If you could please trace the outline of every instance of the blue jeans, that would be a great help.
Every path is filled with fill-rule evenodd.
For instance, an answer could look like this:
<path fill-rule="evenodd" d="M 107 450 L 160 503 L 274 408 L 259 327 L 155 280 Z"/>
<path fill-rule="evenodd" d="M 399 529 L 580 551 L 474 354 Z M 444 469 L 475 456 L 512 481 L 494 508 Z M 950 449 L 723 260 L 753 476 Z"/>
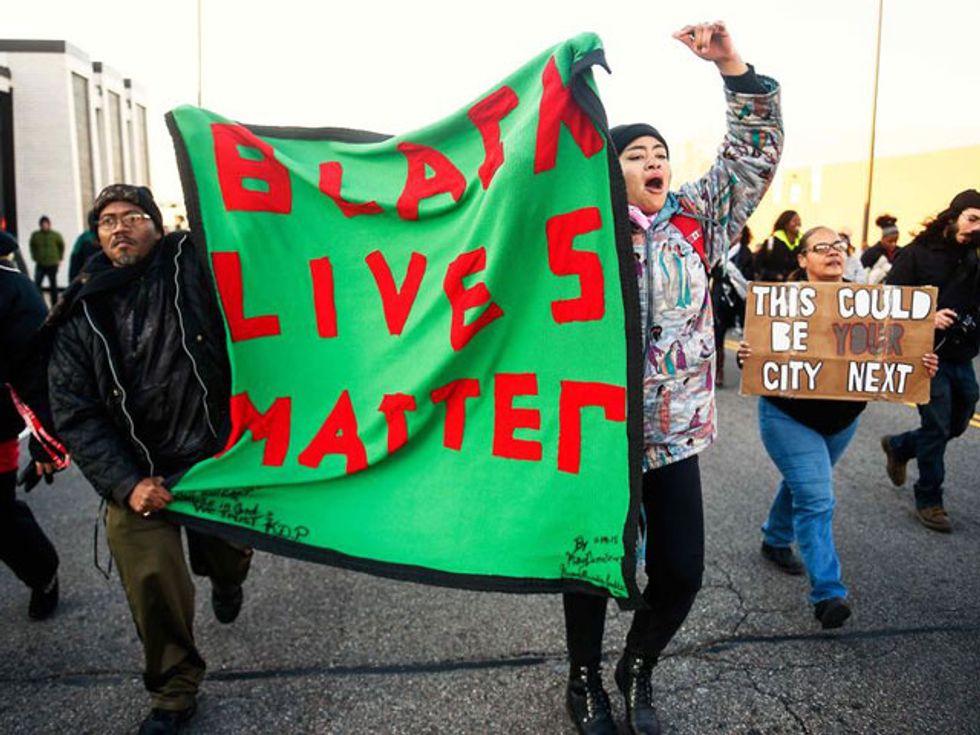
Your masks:
<path fill-rule="evenodd" d="M 857 428 L 858 420 L 836 434 L 826 436 L 801 424 L 761 397 L 758 410 L 761 437 L 766 450 L 783 477 L 779 485 L 767 519 L 762 528 L 765 543 L 777 547 L 788 547 L 796 540 L 811 583 L 810 601 L 814 604 L 833 597 L 846 597 L 847 589 L 841 581 L 841 566 L 833 541 L 832 522 L 835 503 L 833 488 L 832 468 L 847 447 Z"/>
<path fill-rule="evenodd" d="M 920 428 L 892 437 L 891 442 L 892 449 L 898 459 L 905 461 L 915 458 L 918 466 L 919 478 L 914 487 L 916 506 L 920 508 L 943 504 L 943 484 L 945 475 L 944 456 L 947 443 L 952 439 L 963 434 L 968 426 L 978 400 L 978 385 L 972 362 L 952 362 L 941 360 L 938 372 L 931 382 L 929 403 L 918 406 L 921 420 Z"/>

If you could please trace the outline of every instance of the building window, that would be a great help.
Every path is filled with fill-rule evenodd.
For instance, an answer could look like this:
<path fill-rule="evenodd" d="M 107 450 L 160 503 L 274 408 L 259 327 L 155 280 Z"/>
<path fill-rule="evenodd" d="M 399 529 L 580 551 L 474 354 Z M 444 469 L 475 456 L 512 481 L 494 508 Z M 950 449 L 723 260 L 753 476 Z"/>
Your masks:
<path fill-rule="evenodd" d="M 73 96 L 76 140 L 81 201 L 81 220 L 85 223 L 87 212 L 94 199 L 94 174 L 90 119 L 90 113 L 88 80 L 77 73 L 72 73 Z"/>
<path fill-rule="evenodd" d="M 150 176 L 150 163 L 148 149 L 147 112 L 145 107 L 137 104 L 136 109 L 137 126 L 140 138 L 140 149 L 141 159 L 143 163 L 143 169 L 142 173 L 143 177 L 142 184 L 149 186 L 151 181 Z"/>
<path fill-rule="evenodd" d="M 13 234 L 17 234 L 17 224 L 14 181 L 12 97 L 10 93 L 0 92 L 0 226 Z"/>
<path fill-rule="evenodd" d="M 109 91 L 107 96 L 112 155 L 112 179 L 111 183 L 125 183 L 122 130 L 121 103 L 119 94 Z"/>
<path fill-rule="evenodd" d="M 130 117 L 126 122 L 128 147 L 129 151 L 129 176 L 127 181 L 135 184 L 138 180 L 136 170 L 136 160 L 135 156 L 136 152 L 132 119 Z"/>
<path fill-rule="evenodd" d="M 108 182 L 109 173 L 108 162 L 108 143 L 106 135 L 104 110 L 100 107 L 96 109 L 96 118 L 97 138 L 99 145 L 100 154 L 99 158 L 100 167 L 99 169 L 101 182 L 104 187 Z"/>

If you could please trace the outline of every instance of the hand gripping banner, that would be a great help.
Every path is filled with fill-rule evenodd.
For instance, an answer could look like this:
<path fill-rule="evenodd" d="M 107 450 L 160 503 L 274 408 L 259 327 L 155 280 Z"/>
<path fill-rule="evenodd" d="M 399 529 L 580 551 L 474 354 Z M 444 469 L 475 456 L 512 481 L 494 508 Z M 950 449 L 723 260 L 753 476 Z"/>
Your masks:
<path fill-rule="evenodd" d="M 635 266 L 628 238 L 625 195 L 590 68 L 605 61 L 598 37 L 586 33 L 544 53 L 462 111 L 418 131 L 393 137 L 362 131 L 244 126 L 202 109 L 184 106 L 168 113 L 195 242 L 209 260 L 226 327 L 232 374 L 231 433 L 225 452 L 194 466 L 175 486 L 173 509 L 183 522 L 283 554 L 397 578 L 471 589 L 528 592 L 585 590 L 636 601 L 635 550 L 640 488 L 640 355 Z"/>

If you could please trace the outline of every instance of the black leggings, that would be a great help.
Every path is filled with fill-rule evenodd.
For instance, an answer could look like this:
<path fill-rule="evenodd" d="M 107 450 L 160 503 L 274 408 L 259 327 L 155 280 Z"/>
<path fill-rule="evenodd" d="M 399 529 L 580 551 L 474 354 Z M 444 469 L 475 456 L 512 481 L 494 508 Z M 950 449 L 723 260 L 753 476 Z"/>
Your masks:
<path fill-rule="evenodd" d="M 0 560 L 7 564 L 20 580 L 30 588 L 41 588 L 48 584 L 58 569 L 58 557 L 54 547 L 37 522 L 27 504 L 16 499 L 15 489 L 16 471 L 0 473 Z"/>
<path fill-rule="evenodd" d="M 685 620 L 700 588 L 703 574 L 704 540 L 702 497 L 697 455 L 647 472 L 643 475 L 643 501 L 647 522 L 646 567 L 649 583 L 642 595 L 650 608 L 635 612 L 626 642 L 626 649 L 629 653 L 656 660 Z M 607 598 L 583 593 L 568 593 L 563 596 L 567 643 L 571 667 L 597 666 L 601 660 Z"/>

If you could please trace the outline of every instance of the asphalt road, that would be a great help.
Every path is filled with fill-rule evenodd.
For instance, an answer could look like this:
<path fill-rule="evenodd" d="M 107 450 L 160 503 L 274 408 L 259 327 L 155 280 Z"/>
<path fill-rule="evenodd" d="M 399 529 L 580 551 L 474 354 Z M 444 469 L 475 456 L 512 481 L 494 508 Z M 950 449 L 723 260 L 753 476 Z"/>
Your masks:
<path fill-rule="evenodd" d="M 719 392 L 720 439 L 702 458 L 707 534 L 706 583 L 688 620 L 654 674 L 654 692 L 667 733 L 980 733 L 980 429 L 974 428 L 949 446 L 947 502 L 955 530 L 950 536 L 930 532 L 914 521 L 910 488 L 894 489 L 885 477 L 878 436 L 914 426 L 918 415 L 906 405 L 870 405 L 854 442 L 837 468 L 836 538 L 855 614 L 839 633 L 821 632 L 806 601 L 807 582 L 771 571 L 758 556 L 759 529 L 778 478 L 757 437 L 756 401 L 727 388 Z M 208 582 L 198 584 L 197 638 L 210 668 L 191 733 L 572 733 L 562 705 L 566 669 L 560 598 L 464 592 L 391 581 L 258 553 L 248 583 L 242 616 L 232 626 L 217 625 L 210 611 Z M 0 688 L 0 733 L 122 733 L 135 731 L 148 705 L 140 679 L 141 651 L 116 574 L 107 582 L 92 564 L 97 498 L 74 468 L 51 487 L 41 486 L 28 500 L 61 554 L 62 605 L 51 620 L 36 624 L 26 617 L 28 593 L 7 569 L 0 573 Z M 607 685 L 630 618 L 611 605 L 606 637 Z M 100 556 L 105 557 L 104 534 L 99 537 Z"/>

